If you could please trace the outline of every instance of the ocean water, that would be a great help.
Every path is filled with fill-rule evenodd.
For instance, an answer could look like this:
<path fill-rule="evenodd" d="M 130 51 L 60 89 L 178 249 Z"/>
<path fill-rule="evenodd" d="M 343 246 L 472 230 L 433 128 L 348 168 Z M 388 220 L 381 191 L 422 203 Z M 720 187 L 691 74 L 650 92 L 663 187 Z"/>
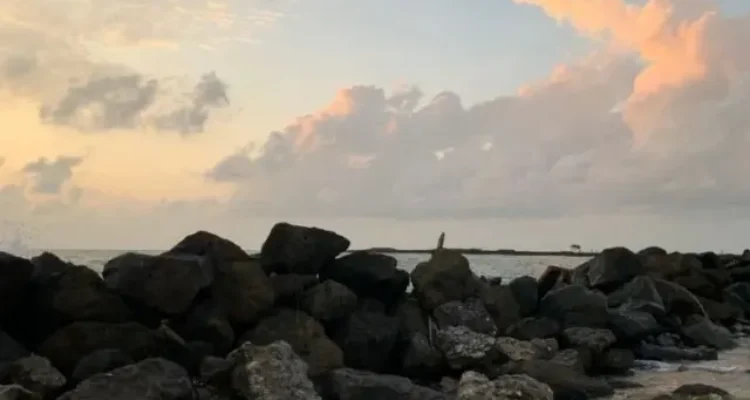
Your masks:
<path fill-rule="evenodd" d="M 624 399 L 649 400 L 658 394 L 670 392 L 683 384 L 692 383 L 703 383 L 723 388 L 738 398 L 750 399 L 750 339 L 742 338 L 738 348 L 721 354 L 718 361 L 686 363 L 651 363 L 635 371 L 627 380 L 642 384 L 642 388 L 618 391 L 614 398 L 618 400 Z M 491 277 L 502 277 L 504 281 L 525 275 L 538 276 L 550 265 L 571 268 L 585 262 L 586 258 L 574 257 L 544 256 L 468 255 L 468 259 L 475 273 Z M 62 258 L 78 265 L 85 265 L 99 272 L 108 260 L 122 253 L 122 251 L 61 250 L 53 252 Z M 411 271 L 418 263 L 427 259 L 429 254 L 408 254 L 400 253 L 395 255 L 402 270 Z M 23 256 L 31 256 L 38 252 L 27 250 Z M 154 255 L 160 253 L 155 251 L 143 251 Z"/>

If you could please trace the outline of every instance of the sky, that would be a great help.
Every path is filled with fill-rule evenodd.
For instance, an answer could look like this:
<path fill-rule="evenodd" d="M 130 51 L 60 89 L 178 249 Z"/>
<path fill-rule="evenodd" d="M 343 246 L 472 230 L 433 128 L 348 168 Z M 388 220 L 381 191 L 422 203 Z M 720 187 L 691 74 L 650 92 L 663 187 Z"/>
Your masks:
<path fill-rule="evenodd" d="M 430 247 L 446 231 L 446 245 L 522 249 L 566 249 L 573 242 L 588 250 L 623 244 L 634 249 L 651 245 L 684 251 L 739 251 L 750 246 L 746 233 L 750 225 L 750 113 L 746 112 L 750 99 L 750 3 L 745 0 L 408 0 L 11 0 L 0 3 L 0 244 L 19 234 L 28 246 L 49 249 L 165 249 L 195 230 L 210 230 L 253 250 L 259 248 L 274 222 L 283 221 L 332 229 L 350 238 L 355 249 L 373 246 Z"/>

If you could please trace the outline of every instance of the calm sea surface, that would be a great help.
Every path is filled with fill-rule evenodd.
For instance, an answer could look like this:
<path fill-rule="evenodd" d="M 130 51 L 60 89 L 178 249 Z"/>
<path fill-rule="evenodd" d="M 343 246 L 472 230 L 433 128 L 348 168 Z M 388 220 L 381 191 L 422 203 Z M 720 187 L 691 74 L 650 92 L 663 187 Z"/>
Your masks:
<path fill-rule="evenodd" d="M 699 383 L 710 384 L 723 388 L 739 398 L 750 399 L 750 340 L 743 339 L 739 348 L 722 354 L 719 361 L 684 364 L 678 372 L 679 364 L 653 364 L 654 370 L 638 370 L 630 380 L 643 384 L 643 388 L 617 392 L 615 399 L 650 399 L 656 394 L 668 392 L 685 383 Z M 474 271 L 479 275 L 494 277 L 500 276 L 506 280 L 525 275 L 539 276 L 547 266 L 552 265 L 570 268 L 585 262 L 586 258 L 568 257 L 505 256 L 501 255 L 470 255 L 468 258 Z M 76 264 L 85 265 L 100 272 L 108 260 L 122 253 L 122 251 L 67 251 L 54 251 L 60 257 Z M 428 254 L 395 254 L 400 268 L 410 272 L 420 262 L 428 258 Z M 158 252 L 147 252 L 143 253 L 157 254 Z M 31 253 L 23 256 L 35 255 Z"/>

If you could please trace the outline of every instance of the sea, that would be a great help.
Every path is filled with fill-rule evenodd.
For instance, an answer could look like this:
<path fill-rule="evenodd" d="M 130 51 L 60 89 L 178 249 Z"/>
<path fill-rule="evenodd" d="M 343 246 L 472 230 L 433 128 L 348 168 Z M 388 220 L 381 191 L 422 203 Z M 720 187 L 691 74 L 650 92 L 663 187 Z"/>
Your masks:
<path fill-rule="evenodd" d="M 739 338 L 740 346 L 733 350 L 722 353 L 718 361 L 679 363 L 641 362 L 630 377 L 623 379 L 643 386 L 639 388 L 618 390 L 612 399 L 650 399 L 659 394 L 670 392 L 683 384 L 702 383 L 722 388 L 740 399 L 750 399 L 750 338 Z M 504 282 L 526 274 L 537 277 L 550 265 L 571 268 L 585 262 L 586 258 L 578 257 L 548 256 L 473 255 L 468 255 L 468 259 L 472 268 L 476 274 L 491 277 L 502 277 Z M 53 252 L 63 259 L 79 265 L 85 265 L 100 273 L 106 262 L 124 251 L 82 250 L 58 250 Z M 392 255 L 397 259 L 401 269 L 411 271 L 418 263 L 427 259 L 430 255 L 422 254 L 397 253 Z M 24 256 L 31 256 L 39 252 L 26 250 Z M 160 251 L 140 251 L 149 254 L 158 254 Z"/>

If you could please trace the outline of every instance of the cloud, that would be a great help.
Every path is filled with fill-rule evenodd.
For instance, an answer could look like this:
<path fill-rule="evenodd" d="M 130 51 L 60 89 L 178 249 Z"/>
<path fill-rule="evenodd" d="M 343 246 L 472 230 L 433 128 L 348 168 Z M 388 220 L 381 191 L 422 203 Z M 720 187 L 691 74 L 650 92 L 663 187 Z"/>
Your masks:
<path fill-rule="evenodd" d="M 59 156 L 53 161 L 49 161 L 46 157 L 42 157 L 25 165 L 22 171 L 30 177 L 33 183 L 31 189 L 34 193 L 45 194 L 58 194 L 61 192 L 63 185 L 71 179 L 73 175 L 73 169 L 79 166 L 84 161 L 83 157 L 67 156 Z"/>
<path fill-rule="evenodd" d="M 203 76 L 194 89 L 190 96 L 188 105 L 166 114 L 155 117 L 155 126 L 162 130 L 178 131 L 183 134 L 190 134 L 203 132 L 211 109 L 224 107 L 229 105 L 229 98 L 227 94 L 227 84 L 222 81 L 213 72 Z"/>
<path fill-rule="evenodd" d="M 750 163 L 745 153 L 750 141 L 750 116 L 744 111 L 750 94 L 750 57 L 742 48 L 750 33 L 750 17 L 723 17 L 705 1 L 676 2 L 664 0 L 649 0 L 639 6 L 616 0 L 593 2 L 586 0 L 518 0 L 539 7 L 556 20 L 568 22 L 582 33 L 602 40 L 602 49 L 575 63 L 557 67 L 547 79 L 523 86 L 517 94 L 466 106 L 456 93 L 444 92 L 427 100 L 417 87 L 391 93 L 374 86 L 356 86 L 341 90 L 327 107 L 298 119 L 285 128 L 271 133 L 266 142 L 230 154 L 206 174 L 207 179 L 235 185 L 234 212 L 259 215 L 439 217 L 483 218 L 494 217 L 555 217 L 602 213 L 683 214 L 712 212 L 745 213 L 750 200 L 750 188 L 743 176 Z"/>

